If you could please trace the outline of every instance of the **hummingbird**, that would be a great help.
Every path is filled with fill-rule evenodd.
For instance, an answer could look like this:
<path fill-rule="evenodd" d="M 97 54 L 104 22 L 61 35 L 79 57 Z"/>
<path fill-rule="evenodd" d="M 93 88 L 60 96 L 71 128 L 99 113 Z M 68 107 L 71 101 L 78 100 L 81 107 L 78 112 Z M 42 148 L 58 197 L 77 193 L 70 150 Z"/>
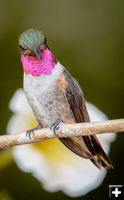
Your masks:
<path fill-rule="evenodd" d="M 46 38 L 43 33 L 43 32 L 37 29 L 28 29 L 21 34 L 19 38 L 19 43 L 21 55 L 21 60 L 23 68 L 24 75 L 24 79 L 23 85 L 25 94 L 37 120 L 38 124 L 38 128 L 51 128 L 55 131 L 59 129 L 62 122 L 65 123 L 77 123 L 90 122 L 90 119 L 87 110 L 84 96 L 82 91 L 78 83 L 71 75 L 68 71 L 57 59 L 47 44 Z M 73 152 L 79 156 L 83 158 L 90 159 L 94 165 L 101 169 L 102 167 L 108 169 L 113 168 L 112 161 L 108 158 L 95 134 L 91 136 L 83 136 L 64 138 L 59 139 L 63 144 Z"/>

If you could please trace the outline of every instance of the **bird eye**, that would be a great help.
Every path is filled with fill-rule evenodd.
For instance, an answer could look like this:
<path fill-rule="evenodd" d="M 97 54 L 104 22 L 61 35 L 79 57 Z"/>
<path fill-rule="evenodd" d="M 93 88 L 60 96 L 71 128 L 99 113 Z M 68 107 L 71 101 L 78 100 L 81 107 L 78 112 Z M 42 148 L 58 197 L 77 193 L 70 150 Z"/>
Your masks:
<path fill-rule="evenodd" d="M 24 55 L 31 55 L 32 53 L 33 52 L 29 49 L 23 48 L 21 44 L 20 46 L 20 50 L 21 49 Z"/>
<path fill-rule="evenodd" d="M 22 50 L 26 50 L 21 46 L 20 44 L 20 49 Z"/>

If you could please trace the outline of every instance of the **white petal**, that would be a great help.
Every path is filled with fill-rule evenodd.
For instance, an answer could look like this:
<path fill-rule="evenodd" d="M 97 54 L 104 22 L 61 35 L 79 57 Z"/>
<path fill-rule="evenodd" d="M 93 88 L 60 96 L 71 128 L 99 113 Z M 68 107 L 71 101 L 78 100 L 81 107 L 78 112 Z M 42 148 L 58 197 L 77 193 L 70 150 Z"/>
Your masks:
<path fill-rule="evenodd" d="M 31 116 L 30 115 L 31 113 L 33 114 L 28 102 L 23 90 L 24 89 L 18 89 L 14 94 L 10 102 L 9 106 L 11 110 L 12 111 L 17 114 L 17 113 L 22 114 L 20 113 L 27 115 Z"/>
<path fill-rule="evenodd" d="M 45 184 L 43 186 L 45 189 L 52 192 L 53 191 L 57 191 L 57 189 L 59 188 L 64 191 L 64 193 L 68 194 L 69 196 L 76 197 L 86 194 L 86 193 L 100 185 L 103 180 L 105 176 L 106 172 L 105 170 L 100 170 L 95 167 L 96 166 L 91 165 L 91 162 L 88 160 L 80 160 L 80 164 L 79 165 L 78 160 L 75 159 L 75 162 L 77 162 L 77 165 L 72 165 L 74 166 L 68 165 L 64 165 L 59 166 L 60 173 L 58 175 L 59 185 L 58 183 L 58 188 L 56 187 L 56 181 L 54 184 L 54 181 L 49 179 L 49 181 L 45 182 Z"/>
<path fill-rule="evenodd" d="M 26 116 L 25 115 L 21 115 L 20 113 L 20 115 L 16 114 L 12 116 L 8 123 L 7 128 L 7 133 L 12 134 L 16 134 L 27 130 L 31 128 L 29 124 L 28 126 L 28 121 Z"/>
<path fill-rule="evenodd" d="M 103 121 L 108 119 L 106 115 L 102 112 L 94 105 L 88 102 L 86 104 L 87 108 L 90 118 L 90 119 L 92 122 L 99 121 Z"/>
<path fill-rule="evenodd" d="M 38 172 L 40 171 L 41 172 L 40 174 L 41 178 L 45 179 L 46 177 L 47 172 L 46 170 L 47 168 L 47 164 L 46 166 L 43 158 L 43 157 L 41 153 L 39 155 L 39 152 L 31 147 L 31 145 L 24 145 L 20 147 L 19 146 L 14 148 L 13 154 L 17 164 L 22 170 L 26 172 L 30 172 L 34 174 L 38 173 L 39 174 Z M 44 172 L 46 171 L 46 173 Z"/>
<path fill-rule="evenodd" d="M 14 114 L 10 119 L 7 126 L 7 133 L 12 134 L 13 134 L 25 131 L 31 128 L 36 127 L 37 123 L 31 108 L 28 102 L 24 93 L 23 89 L 18 89 L 14 94 L 10 102 L 9 106 L 11 110 Z"/>

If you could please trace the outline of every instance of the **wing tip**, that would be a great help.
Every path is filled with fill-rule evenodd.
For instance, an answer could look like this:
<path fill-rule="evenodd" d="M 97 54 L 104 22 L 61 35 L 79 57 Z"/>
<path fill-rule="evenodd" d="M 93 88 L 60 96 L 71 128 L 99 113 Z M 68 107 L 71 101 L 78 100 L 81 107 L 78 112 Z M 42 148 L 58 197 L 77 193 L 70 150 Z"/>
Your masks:
<path fill-rule="evenodd" d="M 98 142 L 98 138 L 94 135 L 95 136 L 91 137 L 92 143 L 95 150 L 96 154 L 97 155 L 93 156 L 93 161 L 92 161 L 97 167 L 101 169 L 102 167 L 106 169 L 112 169 L 114 168 L 112 163 L 111 161 L 103 149 L 99 141 Z"/>
<path fill-rule="evenodd" d="M 96 155 L 98 156 L 94 156 L 93 159 L 90 160 L 94 163 L 92 164 L 96 164 L 94 165 L 100 169 L 103 167 L 104 168 L 109 170 L 110 169 L 114 169 L 114 167 L 110 159 L 109 159 L 106 155 L 107 159 L 105 158 L 101 155 Z"/>

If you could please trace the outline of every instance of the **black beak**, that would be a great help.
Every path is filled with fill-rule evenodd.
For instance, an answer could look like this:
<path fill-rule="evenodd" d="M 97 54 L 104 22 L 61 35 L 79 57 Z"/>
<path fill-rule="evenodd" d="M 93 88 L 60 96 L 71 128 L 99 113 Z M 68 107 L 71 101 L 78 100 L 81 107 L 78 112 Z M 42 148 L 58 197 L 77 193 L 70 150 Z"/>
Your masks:
<path fill-rule="evenodd" d="M 34 48 L 34 54 L 35 54 L 37 58 L 41 60 L 42 59 L 41 54 L 41 50 L 38 48 Z"/>

